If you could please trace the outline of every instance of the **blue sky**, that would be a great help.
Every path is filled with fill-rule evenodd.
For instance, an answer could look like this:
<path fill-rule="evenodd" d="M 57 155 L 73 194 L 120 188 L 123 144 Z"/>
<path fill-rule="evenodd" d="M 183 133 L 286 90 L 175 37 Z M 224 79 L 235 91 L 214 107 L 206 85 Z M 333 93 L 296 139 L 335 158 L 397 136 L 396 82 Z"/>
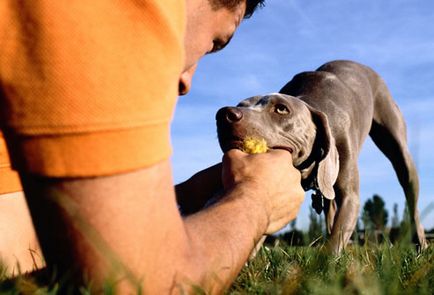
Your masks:
<path fill-rule="evenodd" d="M 409 145 L 419 171 L 420 189 L 419 210 L 428 212 L 421 217 L 426 228 L 434 228 L 434 158 L 433 154 L 434 130 L 434 1 L 422 0 L 268 0 L 264 8 L 256 12 L 252 18 L 244 21 L 230 44 L 222 52 L 205 57 L 200 63 L 194 79 L 191 93 L 179 99 L 172 127 L 172 141 L 174 152 L 172 159 L 175 182 L 181 182 L 196 172 L 220 161 L 222 155 L 217 142 L 215 122 L 215 113 L 221 107 L 235 104 L 243 98 L 277 91 L 297 73 L 315 69 L 325 62 L 336 59 L 350 59 L 370 66 L 382 76 L 403 113 L 407 123 Z M 382 195 L 391 216 L 394 202 L 398 204 L 400 216 L 404 207 L 405 198 L 391 165 L 369 138 L 364 146 L 359 161 L 361 180 L 361 205 L 374 194 Z M 311 193 L 308 193 L 297 221 L 297 228 L 307 227 Z"/>

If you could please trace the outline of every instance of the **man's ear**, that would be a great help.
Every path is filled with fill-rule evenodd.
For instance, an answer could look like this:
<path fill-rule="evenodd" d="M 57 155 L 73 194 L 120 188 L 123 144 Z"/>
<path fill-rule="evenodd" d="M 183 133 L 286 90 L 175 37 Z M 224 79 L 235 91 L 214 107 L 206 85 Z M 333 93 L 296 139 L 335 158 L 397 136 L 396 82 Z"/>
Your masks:
<path fill-rule="evenodd" d="M 339 156 L 336 147 L 334 138 L 331 132 L 327 117 L 324 113 L 313 108 L 308 105 L 308 107 L 312 115 L 312 119 L 317 128 L 316 140 L 316 147 L 313 148 L 321 149 L 320 155 L 317 161 L 318 165 L 317 174 L 316 176 L 318 187 L 324 197 L 331 200 L 335 198 L 335 193 L 333 187 L 338 175 L 339 169 Z"/>

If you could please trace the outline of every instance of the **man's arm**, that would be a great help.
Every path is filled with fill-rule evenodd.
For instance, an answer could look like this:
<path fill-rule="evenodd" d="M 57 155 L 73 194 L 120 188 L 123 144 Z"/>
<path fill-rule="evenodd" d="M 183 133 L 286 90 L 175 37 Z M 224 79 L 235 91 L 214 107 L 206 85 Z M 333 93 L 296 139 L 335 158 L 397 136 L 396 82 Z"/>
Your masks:
<path fill-rule="evenodd" d="M 32 224 L 23 193 L 21 192 L 14 192 L 0 195 L 0 264 L 5 267 L 5 271 L 4 275 L 9 276 L 16 275 L 20 273 L 24 273 L 44 266 L 43 258 L 39 248 L 38 242 Z"/>
<path fill-rule="evenodd" d="M 196 212 L 203 208 L 210 199 L 216 196 L 217 193 L 221 193 L 223 188 L 222 178 L 222 163 L 218 163 L 195 174 L 187 180 L 175 186 L 176 199 L 181 211 L 185 216 Z"/>
<path fill-rule="evenodd" d="M 173 186 L 171 166 L 168 161 L 138 171 L 115 176 L 68 180 L 42 179 L 27 175 L 22 175 L 26 196 L 44 254 L 49 266 L 57 265 L 63 271 L 69 271 L 75 265 L 77 274 L 91 277 L 95 285 L 101 285 L 105 279 L 110 278 L 120 282 L 118 289 L 129 289 L 140 286 L 145 293 L 160 293 L 175 292 L 195 285 L 213 293 L 220 291 L 231 283 L 247 259 L 256 242 L 262 234 L 276 231 L 287 223 L 297 213 L 304 194 L 299 184 L 300 174 L 292 167 L 289 152 L 275 151 L 260 155 L 247 155 L 238 151 L 230 151 L 225 157 L 223 164 L 225 196 L 224 200 L 213 206 L 183 220 L 178 213 Z"/>

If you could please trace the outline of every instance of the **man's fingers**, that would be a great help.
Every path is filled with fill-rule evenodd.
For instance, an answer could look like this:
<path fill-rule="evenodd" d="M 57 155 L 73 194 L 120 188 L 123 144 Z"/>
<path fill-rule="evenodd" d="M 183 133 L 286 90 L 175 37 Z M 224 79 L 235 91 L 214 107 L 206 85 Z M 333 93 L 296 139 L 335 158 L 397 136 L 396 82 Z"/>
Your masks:
<path fill-rule="evenodd" d="M 232 149 L 228 151 L 223 155 L 223 162 L 225 162 L 229 159 L 234 158 L 240 158 L 238 159 L 248 156 L 248 154 L 238 149 Z"/>
<path fill-rule="evenodd" d="M 226 154 L 231 155 L 239 155 L 239 156 L 243 155 L 247 155 L 248 154 L 244 152 L 239 149 L 237 149 L 233 148 L 226 152 Z"/>
<path fill-rule="evenodd" d="M 274 148 L 276 149 L 269 149 L 269 151 L 267 152 L 272 153 L 277 155 L 281 154 L 279 155 L 284 155 L 290 158 L 292 162 L 292 155 L 288 150 L 279 148 Z"/>

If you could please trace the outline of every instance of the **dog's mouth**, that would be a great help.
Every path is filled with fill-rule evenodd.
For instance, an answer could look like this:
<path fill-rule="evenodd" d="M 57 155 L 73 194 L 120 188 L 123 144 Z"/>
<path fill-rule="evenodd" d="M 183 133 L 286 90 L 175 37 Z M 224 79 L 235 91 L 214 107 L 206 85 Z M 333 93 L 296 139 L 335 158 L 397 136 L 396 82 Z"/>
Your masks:
<path fill-rule="evenodd" d="M 220 146 L 224 154 L 225 153 L 232 149 L 237 149 L 242 150 L 243 146 L 243 139 L 239 137 L 235 136 L 230 138 L 221 138 L 219 135 L 219 140 Z"/>
<path fill-rule="evenodd" d="M 232 136 L 234 137 L 222 139 L 224 138 L 219 138 L 220 146 L 223 152 L 225 153 L 230 150 L 232 149 L 236 149 L 243 150 L 244 144 L 244 138 L 243 138 L 236 136 Z M 280 149 L 285 150 L 291 153 L 291 155 L 294 151 L 293 147 L 281 145 L 271 145 L 273 146 L 268 146 L 269 149 Z"/>
<path fill-rule="evenodd" d="M 255 128 L 251 127 L 250 128 L 244 124 L 230 124 L 226 122 L 217 115 L 217 131 L 218 139 L 220 146 L 221 150 L 225 153 L 232 149 L 244 150 L 244 143 L 245 139 L 250 138 L 255 138 L 259 139 L 264 138 L 267 143 L 268 149 L 280 149 L 288 151 L 292 154 L 296 150 L 291 146 L 286 145 L 288 144 L 282 144 L 274 142 L 261 135 L 257 132 L 255 132 Z"/>
<path fill-rule="evenodd" d="M 276 145 L 276 146 L 269 147 L 272 149 L 280 149 L 285 150 L 292 154 L 294 150 L 293 149 L 292 147 L 284 146 L 280 145 Z"/>

